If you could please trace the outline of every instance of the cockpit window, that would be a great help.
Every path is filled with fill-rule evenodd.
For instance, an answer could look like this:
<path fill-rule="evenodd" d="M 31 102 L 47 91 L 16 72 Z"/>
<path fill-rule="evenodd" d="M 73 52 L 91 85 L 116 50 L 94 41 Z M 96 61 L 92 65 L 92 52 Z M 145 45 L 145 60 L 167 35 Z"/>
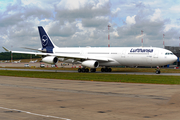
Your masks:
<path fill-rule="evenodd" d="M 173 55 L 173 53 L 165 53 L 165 55 Z"/>

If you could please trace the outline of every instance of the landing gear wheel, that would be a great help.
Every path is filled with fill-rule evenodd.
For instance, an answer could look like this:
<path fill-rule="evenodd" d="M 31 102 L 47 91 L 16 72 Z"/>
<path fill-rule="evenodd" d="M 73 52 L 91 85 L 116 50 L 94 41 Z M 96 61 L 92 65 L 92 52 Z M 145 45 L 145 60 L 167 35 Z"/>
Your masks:
<path fill-rule="evenodd" d="M 85 68 L 82 68 L 82 72 L 85 72 Z"/>
<path fill-rule="evenodd" d="M 108 68 L 105 68 L 105 72 L 108 72 Z"/>
<path fill-rule="evenodd" d="M 101 72 L 111 72 L 113 70 L 110 68 L 101 68 Z"/>
<path fill-rule="evenodd" d="M 89 72 L 89 69 L 87 68 L 86 67 L 85 72 Z"/>
<path fill-rule="evenodd" d="M 89 69 L 87 68 L 78 68 L 78 72 L 89 72 Z"/>
<path fill-rule="evenodd" d="M 108 72 L 111 72 L 113 70 L 110 68 L 108 68 Z"/>
<path fill-rule="evenodd" d="M 156 70 L 156 74 L 160 74 L 161 73 L 160 70 Z"/>
<path fill-rule="evenodd" d="M 80 68 L 79 67 L 78 72 L 82 72 L 82 69 Z"/>
<path fill-rule="evenodd" d="M 101 68 L 101 72 L 105 72 L 105 68 Z"/>
<path fill-rule="evenodd" d="M 96 68 L 91 68 L 90 72 L 91 71 L 92 72 L 96 72 Z"/>

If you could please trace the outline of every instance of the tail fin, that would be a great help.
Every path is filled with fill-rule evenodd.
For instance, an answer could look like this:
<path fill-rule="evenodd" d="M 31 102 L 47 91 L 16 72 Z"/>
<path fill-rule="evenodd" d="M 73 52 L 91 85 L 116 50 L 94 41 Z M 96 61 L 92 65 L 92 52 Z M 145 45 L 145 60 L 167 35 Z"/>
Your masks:
<path fill-rule="evenodd" d="M 55 48 L 56 47 L 54 43 L 52 41 L 49 36 L 46 32 L 42 26 L 38 26 L 38 27 L 40 38 L 42 45 L 43 50 L 46 50 L 46 52 L 51 53 L 53 53 L 53 48 Z"/>

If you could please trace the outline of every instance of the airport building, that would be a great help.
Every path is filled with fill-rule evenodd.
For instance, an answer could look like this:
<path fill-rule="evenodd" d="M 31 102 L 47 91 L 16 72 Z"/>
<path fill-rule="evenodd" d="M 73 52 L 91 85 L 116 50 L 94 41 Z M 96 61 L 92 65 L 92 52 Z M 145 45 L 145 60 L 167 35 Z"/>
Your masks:
<path fill-rule="evenodd" d="M 176 63 L 177 66 L 180 66 L 180 47 L 174 46 L 165 46 L 165 49 L 172 51 L 178 58 L 177 62 Z"/>

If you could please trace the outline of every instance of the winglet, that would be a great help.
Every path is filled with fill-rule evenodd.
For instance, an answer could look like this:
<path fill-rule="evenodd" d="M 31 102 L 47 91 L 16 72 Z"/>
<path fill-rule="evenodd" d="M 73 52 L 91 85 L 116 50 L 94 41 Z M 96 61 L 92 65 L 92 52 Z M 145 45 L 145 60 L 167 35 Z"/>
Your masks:
<path fill-rule="evenodd" d="M 9 50 L 4 47 L 2 47 L 6 52 L 10 52 L 10 50 Z"/>

